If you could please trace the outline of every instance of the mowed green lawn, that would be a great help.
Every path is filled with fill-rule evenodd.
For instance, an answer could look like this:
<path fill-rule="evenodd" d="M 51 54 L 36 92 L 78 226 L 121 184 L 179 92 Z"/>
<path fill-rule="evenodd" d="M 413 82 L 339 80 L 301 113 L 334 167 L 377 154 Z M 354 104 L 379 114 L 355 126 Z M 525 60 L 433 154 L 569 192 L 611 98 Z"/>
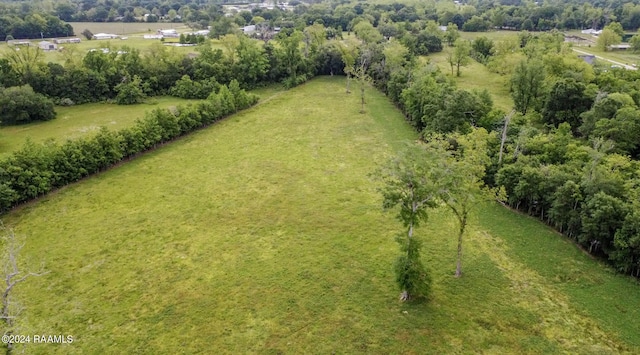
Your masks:
<path fill-rule="evenodd" d="M 390 102 L 374 90 L 367 91 L 367 114 L 359 114 L 359 95 L 344 93 L 344 78 L 323 77 L 264 101 L 260 105 L 101 174 L 61 190 L 5 216 L 5 223 L 27 238 L 22 258 L 36 268 L 42 260 L 50 273 L 17 286 L 15 296 L 25 308 L 20 319 L 20 333 L 74 335 L 74 343 L 61 345 L 29 344 L 25 350 L 34 354 L 129 353 L 402 353 L 425 354 L 477 353 L 514 354 L 613 354 L 640 351 L 640 286 L 627 278 L 613 274 L 541 224 L 493 204 L 483 205 L 474 217 L 465 244 L 464 277 L 455 279 L 455 222 L 444 209 L 433 212 L 430 222 L 415 232 L 425 240 L 423 258 L 434 278 L 433 299 L 425 304 L 400 304 L 391 269 L 398 250 L 393 236 L 402 229 L 391 213 L 383 213 L 375 183 L 369 176 L 376 166 L 416 136 Z M 600 293 L 605 285 L 617 286 L 611 293 Z"/>
<path fill-rule="evenodd" d="M 27 139 L 37 142 L 42 142 L 48 139 L 53 139 L 60 143 L 89 134 L 96 133 L 102 126 L 115 130 L 133 125 L 136 119 L 143 118 L 145 113 L 156 108 L 165 108 L 189 103 L 196 100 L 188 100 L 172 97 L 155 97 L 147 99 L 146 103 L 131 105 L 119 105 L 111 103 L 93 103 L 67 107 L 56 106 L 57 117 L 53 120 L 14 126 L 0 126 L 0 158 L 4 157 L 23 146 Z"/>

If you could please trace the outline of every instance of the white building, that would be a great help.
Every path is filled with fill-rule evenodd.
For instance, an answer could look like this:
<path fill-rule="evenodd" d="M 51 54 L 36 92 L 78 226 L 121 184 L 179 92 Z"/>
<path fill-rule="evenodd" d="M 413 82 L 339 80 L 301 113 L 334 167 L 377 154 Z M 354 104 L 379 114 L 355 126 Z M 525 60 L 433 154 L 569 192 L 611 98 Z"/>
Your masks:
<path fill-rule="evenodd" d="M 98 33 L 93 35 L 93 38 L 97 40 L 114 39 L 118 38 L 120 36 L 115 34 L 102 33 Z"/>
<path fill-rule="evenodd" d="M 160 35 L 164 37 L 175 38 L 179 37 L 179 35 L 175 29 L 168 29 L 164 30 L 159 30 L 157 31 L 157 35 Z"/>
<path fill-rule="evenodd" d="M 591 29 L 587 29 L 580 32 L 583 34 L 587 34 L 596 35 L 596 36 L 602 33 L 602 31 L 600 30 Z"/>
<path fill-rule="evenodd" d="M 81 42 L 80 38 L 77 38 L 73 37 L 75 38 L 70 38 L 54 39 L 53 42 L 57 44 L 74 43 L 79 43 Z"/>
<path fill-rule="evenodd" d="M 38 47 L 43 50 L 46 51 L 57 50 L 57 44 L 47 41 L 42 41 L 38 43 Z"/>
<path fill-rule="evenodd" d="M 252 33 L 256 31 L 256 26 L 254 25 L 247 25 L 249 26 L 242 27 L 242 29 L 243 33 L 248 34 Z"/>

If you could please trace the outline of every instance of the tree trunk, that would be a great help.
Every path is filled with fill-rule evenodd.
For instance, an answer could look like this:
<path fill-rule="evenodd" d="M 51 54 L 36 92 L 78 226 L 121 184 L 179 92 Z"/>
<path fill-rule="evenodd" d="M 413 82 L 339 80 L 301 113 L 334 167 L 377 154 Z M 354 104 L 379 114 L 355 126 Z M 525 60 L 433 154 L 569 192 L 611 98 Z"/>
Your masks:
<path fill-rule="evenodd" d="M 361 110 L 360 112 L 361 114 L 365 113 L 365 93 L 364 80 L 361 84 Z"/>
<path fill-rule="evenodd" d="M 347 94 L 351 93 L 350 88 L 350 74 L 348 73 L 347 72 L 346 88 L 346 92 Z"/>
<path fill-rule="evenodd" d="M 467 221 L 467 217 L 466 214 L 465 214 L 460 221 L 460 225 L 458 238 L 457 253 L 457 264 L 456 268 L 455 277 L 459 278 L 462 274 L 462 268 L 461 264 L 462 260 L 462 247 L 463 237 Z"/>
<path fill-rule="evenodd" d="M 514 113 L 513 109 L 505 118 L 505 123 L 502 134 L 500 147 L 498 164 L 500 165 L 502 162 L 503 153 L 504 149 L 504 146 L 507 136 L 508 125 L 510 121 L 511 117 Z"/>

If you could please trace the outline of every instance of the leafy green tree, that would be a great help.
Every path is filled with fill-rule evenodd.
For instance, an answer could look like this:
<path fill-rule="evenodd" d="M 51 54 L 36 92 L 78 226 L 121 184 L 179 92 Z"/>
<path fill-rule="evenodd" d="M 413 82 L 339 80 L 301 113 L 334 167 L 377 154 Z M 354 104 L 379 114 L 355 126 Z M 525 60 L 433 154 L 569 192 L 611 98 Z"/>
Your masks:
<path fill-rule="evenodd" d="M 637 53 L 639 50 L 640 52 L 640 35 L 635 34 L 629 41 L 629 42 L 634 53 Z"/>
<path fill-rule="evenodd" d="M 346 75 L 346 93 L 350 93 L 350 84 L 351 78 L 354 74 L 355 70 L 355 62 L 357 57 L 358 47 L 354 43 L 342 44 L 341 42 L 340 46 L 341 58 L 344 64 L 344 71 Z"/>
<path fill-rule="evenodd" d="M 396 262 L 395 270 L 397 283 L 402 292 L 400 298 L 402 300 L 419 299 L 428 297 L 430 292 L 431 279 L 422 263 L 420 255 L 421 244 L 413 232 L 422 222 L 426 222 L 428 218 L 428 210 L 437 207 L 438 187 L 437 183 L 441 178 L 442 169 L 436 168 L 433 161 L 438 153 L 421 145 L 410 145 L 399 156 L 390 160 L 376 173 L 385 185 L 380 190 L 383 197 L 383 208 L 388 209 L 398 209 L 397 217 L 406 229 L 406 234 L 400 234 L 397 238 L 401 248 L 401 254 Z"/>
<path fill-rule="evenodd" d="M 461 39 L 458 39 L 455 43 L 454 49 L 449 51 L 447 58 L 449 63 L 451 67 L 452 74 L 453 76 L 454 66 L 456 70 L 456 76 L 460 76 L 461 72 L 459 67 L 468 65 L 470 60 L 471 47 L 469 41 Z"/>
<path fill-rule="evenodd" d="M 480 36 L 475 39 L 471 44 L 472 52 L 471 56 L 476 60 L 481 63 L 486 63 L 493 54 L 494 50 L 494 42 L 490 39 L 484 36 Z"/>
<path fill-rule="evenodd" d="M 449 23 L 445 32 L 444 37 L 446 41 L 449 46 L 453 46 L 456 41 L 460 38 L 460 34 L 457 25 L 453 23 Z"/>
<path fill-rule="evenodd" d="M 584 199 L 581 187 L 572 180 L 567 181 L 555 191 L 551 208 L 549 211 L 549 215 L 556 228 L 570 237 L 575 239 L 581 230 L 581 206 Z"/>
<path fill-rule="evenodd" d="M 367 44 L 380 43 L 383 39 L 383 37 L 377 29 L 375 29 L 371 23 L 367 21 L 361 21 L 356 25 L 354 26 L 353 30 L 357 37 Z"/>
<path fill-rule="evenodd" d="M 22 124 L 37 121 L 45 121 L 50 120 L 56 117 L 53 102 L 42 94 L 35 93 L 29 85 L 6 88 L 0 88 L 0 123 L 3 125 L 9 125 Z"/>
<path fill-rule="evenodd" d="M 581 123 L 580 114 L 589 110 L 592 104 L 592 100 L 586 95 L 586 85 L 571 78 L 568 79 L 561 79 L 555 82 L 548 94 L 542 112 L 542 117 L 544 122 L 555 127 L 564 122 L 568 122 L 576 133 Z"/>
<path fill-rule="evenodd" d="M 612 31 L 621 37 L 624 36 L 624 30 L 622 26 L 619 22 L 615 22 L 615 21 L 610 23 L 606 26 L 604 28 Z"/>
<path fill-rule="evenodd" d="M 634 101 L 628 94 L 616 93 L 610 93 L 612 94 L 600 95 L 598 96 L 590 110 L 581 114 L 582 124 L 579 129 L 581 134 L 587 137 L 591 137 L 596 127 L 597 122 L 602 119 L 609 119 L 615 116 L 618 110 L 624 107 L 634 107 L 635 105 Z"/>
<path fill-rule="evenodd" d="M 609 119 L 605 118 L 598 120 L 592 135 L 598 137 L 610 140 L 614 142 L 614 152 L 625 154 L 630 154 L 637 158 L 639 154 L 638 148 L 640 144 L 640 110 L 634 107 L 627 106 L 618 110 L 613 118 Z"/>
<path fill-rule="evenodd" d="M 302 55 L 300 48 L 304 35 L 302 32 L 295 30 L 288 36 L 282 33 L 277 36 L 277 41 L 280 46 L 280 51 L 279 51 L 282 63 L 285 65 L 289 78 L 295 83 L 297 77 L 304 65 Z"/>
<path fill-rule="evenodd" d="M 92 40 L 93 38 L 93 34 L 89 29 L 85 29 L 80 33 L 88 40 Z"/>
<path fill-rule="evenodd" d="M 20 78 L 17 72 L 13 68 L 9 61 L 5 58 L 0 58 L 0 86 L 8 87 L 12 86 L 16 86 L 20 84 Z"/>
<path fill-rule="evenodd" d="M 538 109 L 540 105 L 543 89 L 545 74 L 543 62 L 537 59 L 522 60 L 516 68 L 511 79 L 511 95 L 514 101 L 515 109 L 525 115 L 530 108 Z"/>
<path fill-rule="evenodd" d="M 264 49 L 259 43 L 245 37 L 241 37 L 237 49 L 236 47 L 237 57 L 237 61 L 234 67 L 235 78 L 245 86 L 243 87 L 254 87 L 264 79 L 267 74 L 269 62 Z"/>
<path fill-rule="evenodd" d="M 443 147 L 435 151 L 448 152 L 452 150 L 451 142 L 455 142 L 455 154 L 443 154 L 444 162 L 441 179 L 438 183 L 441 187 L 439 197 L 453 213 L 458 223 L 457 244 L 457 259 L 455 276 L 459 278 L 462 274 L 463 239 L 469 220 L 470 213 L 478 204 L 479 200 L 490 196 L 489 190 L 484 187 L 485 166 L 490 162 L 487 153 L 487 144 L 489 137 L 488 132 L 482 128 L 474 130 L 467 135 L 455 135 L 447 137 L 433 137 L 427 138 L 429 147 L 438 146 Z"/>
<path fill-rule="evenodd" d="M 582 232 L 578 240 L 584 245 L 589 247 L 589 252 L 594 253 L 600 250 L 607 254 L 612 251 L 613 247 L 614 237 L 617 230 L 621 228 L 626 215 L 629 211 L 629 206 L 621 199 L 610 195 L 604 192 L 599 192 L 587 199 L 582 212 Z"/>
<path fill-rule="evenodd" d="M 632 212 L 625 217 L 622 227 L 617 230 L 614 237 L 614 242 L 615 250 L 611 254 L 611 258 L 616 266 L 621 272 L 628 273 L 636 277 L 640 277 L 640 210 L 636 204 Z"/>
<path fill-rule="evenodd" d="M 43 64 L 44 52 L 38 48 L 28 46 L 21 49 L 17 47 L 9 47 L 9 51 L 5 52 L 5 57 L 10 63 L 12 68 L 19 76 L 22 80 L 26 80 L 26 78 L 38 71 Z"/>
<path fill-rule="evenodd" d="M 602 32 L 598 37 L 596 44 L 598 48 L 604 51 L 608 51 L 610 46 L 621 43 L 622 37 L 613 30 L 609 28 L 604 28 Z"/>
<path fill-rule="evenodd" d="M 121 105 L 127 105 L 139 103 L 143 102 L 146 96 L 142 88 L 142 83 L 140 77 L 134 75 L 133 79 L 126 78 L 127 80 L 119 84 L 115 88 L 116 93 L 117 91 L 116 102 Z"/>

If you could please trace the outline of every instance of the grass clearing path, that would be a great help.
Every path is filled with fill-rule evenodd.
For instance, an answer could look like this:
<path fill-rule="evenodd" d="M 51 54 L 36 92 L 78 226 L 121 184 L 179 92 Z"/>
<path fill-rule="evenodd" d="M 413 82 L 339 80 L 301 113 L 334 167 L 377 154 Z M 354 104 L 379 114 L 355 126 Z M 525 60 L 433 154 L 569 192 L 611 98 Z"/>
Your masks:
<path fill-rule="evenodd" d="M 493 353 L 497 354 L 618 353 L 639 351 L 638 317 L 631 318 L 633 309 L 640 309 L 640 286 L 608 271 L 538 223 L 491 204 L 481 207 L 472 222 L 465 246 L 463 278 L 454 279 L 456 242 L 454 219 L 443 209 L 434 212 L 429 222 L 415 232 L 425 240 L 423 257 L 434 278 L 433 301 L 419 305 L 399 303 L 391 269 L 398 250 L 392 237 L 402 228 L 392 215 L 382 213 L 376 185 L 367 175 L 416 135 L 393 106 L 380 92 L 367 91 L 367 114 L 359 114 L 359 95 L 344 93 L 344 78 L 320 77 L 291 90 L 273 95 L 268 101 L 98 175 L 66 187 L 4 217 L 5 223 L 27 237 L 23 260 L 37 264 L 43 260 L 51 274 L 29 280 L 17 288 L 14 296 L 26 306 L 20 321 L 22 332 L 37 334 L 72 334 L 74 344 L 59 345 L 29 344 L 24 350 L 34 354 L 128 353 L 153 354 L 178 353 L 403 353 L 412 354 Z M 573 291 L 593 283 L 618 283 L 628 306 L 613 313 L 627 324 L 609 322 Z M 606 307 L 613 306 L 616 300 L 596 298 Z"/>

